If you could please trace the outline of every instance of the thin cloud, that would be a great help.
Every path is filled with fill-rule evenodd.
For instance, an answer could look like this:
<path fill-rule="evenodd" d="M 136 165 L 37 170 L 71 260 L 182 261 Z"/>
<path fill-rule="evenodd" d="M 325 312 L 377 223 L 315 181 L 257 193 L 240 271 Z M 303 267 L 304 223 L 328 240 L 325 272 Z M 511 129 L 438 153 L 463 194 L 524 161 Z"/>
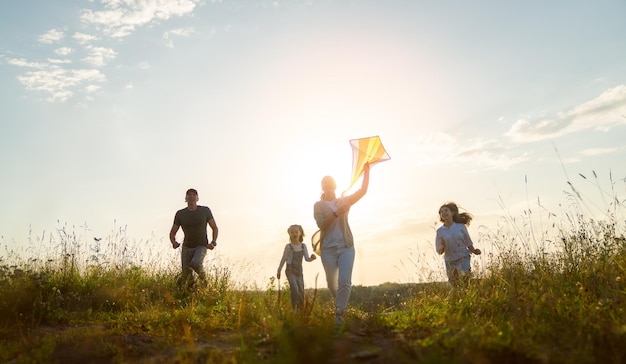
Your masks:
<path fill-rule="evenodd" d="M 571 125 L 572 120 L 568 118 L 556 119 L 551 119 L 531 120 L 524 118 L 516 121 L 506 135 L 518 142 L 529 142 L 543 140 L 557 137 L 566 133 L 567 128 Z"/>
<path fill-rule="evenodd" d="M 106 77 L 99 70 L 93 69 L 65 69 L 55 66 L 50 66 L 46 69 L 26 72 L 22 75 L 18 76 L 18 80 L 23 83 L 28 90 L 43 92 L 49 95 L 46 100 L 52 102 L 64 102 L 74 95 L 74 89 L 86 83 L 106 81 Z"/>
<path fill-rule="evenodd" d="M 99 37 L 83 33 L 77 32 L 71 37 L 80 44 L 87 44 L 87 43 L 95 41 L 99 39 Z"/>
<path fill-rule="evenodd" d="M 172 48 L 173 48 L 174 44 L 173 43 L 173 37 L 187 37 L 191 35 L 194 31 L 192 28 L 178 28 L 180 29 L 175 29 L 164 33 L 163 37 L 166 42 L 166 46 Z"/>
<path fill-rule="evenodd" d="M 193 28 L 178 28 L 180 29 L 175 29 L 168 32 L 165 33 L 183 37 L 186 37 L 190 35 L 194 32 Z"/>
<path fill-rule="evenodd" d="M 64 59 L 48 58 L 47 61 L 48 63 L 53 64 L 58 64 L 56 65 L 64 64 L 68 64 L 72 63 L 72 61 L 68 59 Z"/>
<path fill-rule="evenodd" d="M 36 38 L 41 44 L 53 44 L 73 42 L 75 47 L 63 44 L 52 50 L 54 57 L 45 57 L 46 62 L 29 60 L 24 58 L 7 58 L 5 63 L 25 69 L 17 78 L 27 90 L 47 94 L 46 100 L 53 102 L 64 102 L 78 94 L 87 95 L 87 99 L 102 87 L 98 83 L 106 82 L 106 76 L 100 69 L 116 59 L 118 54 L 113 48 L 95 44 L 108 37 L 118 38 L 128 36 L 140 26 L 166 20 L 175 17 L 191 14 L 201 0 L 90 0 L 91 9 L 82 9 L 80 19 L 85 26 L 83 31 L 70 33 L 72 37 L 66 37 L 66 31 L 59 29 L 52 29 Z M 188 36 L 193 31 L 189 28 L 180 28 L 167 33 L 168 38 Z M 87 64 L 89 68 L 69 68 L 68 64 L 79 63 L 79 59 Z M 71 60 L 70 56 L 77 57 Z"/>
<path fill-rule="evenodd" d="M 47 62 L 34 62 L 21 58 L 9 58 L 6 63 L 19 67 L 29 69 L 17 77 L 27 90 L 32 91 L 41 92 L 48 95 L 45 99 L 50 102 L 64 102 L 75 95 L 75 91 L 80 91 L 80 87 L 87 83 L 100 82 L 106 81 L 106 77 L 103 73 L 96 69 L 68 69 L 62 67 L 73 62 L 68 59 L 47 58 Z M 88 94 L 92 90 L 85 89 Z"/>
<path fill-rule="evenodd" d="M 52 29 L 47 32 L 39 36 L 38 40 L 40 43 L 47 44 L 51 44 L 56 43 L 60 41 L 64 38 L 64 34 L 63 32 L 56 29 Z"/>
<path fill-rule="evenodd" d="M 59 55 L 60 56 L 66 56 L 72 53 L 73 51 L 73 49 L 69 47 L 62 47 L 54 50 L 55 54 Z"/>
<path fill-rule="evenodd" d="M 87 93 L 91 93 L 95 92 L 100 89 L 101 89 L 101 86 L 95 85 L 88 85 L 85 89 Z"/>
<path fill-rule="evenodd" d="M 96 67 L 101 67 L 107 64 L 107 62 L 116 58 L 117 54 L 113 49 L 103 47 L 87 46 L 86 48 L 89 54 L 88 56 L 83 59 L 83 60 L 92 65 Z"/>
<path fill-rule="evenodd" d="M 626 85 L 620 85 L 608 90 L 599 96 L 568 111 L 559 113 L 551 118 L 540 118 L 533 120 L 525 118 L 516 121 L 505 135 L 517 142 L 526 143 L 555 138 L 572 133 L 590 129 L 608 131 L 614 126 L 626 124 L 626 119 L 622 117 L 626 110 Z"/>
<path fill-rule="evenodd" d="M 407 152 L 416 157 L 416 160 L 419 165 L 434 165 L 449 161 L 452 155 L 457 154 L 454 150 L 457 141 L 455 137 L 445 133 L 440 133 L 436 132 L 425 136 L 419 136 L 415 142 L 407 146 Z"/>
<path fill-rule="evenodd" d="M 83 10 L 80 17 L 83 22 L 97 26 L 106 35 L 112 37 L 124 37 L 129 35 L 139 26 L 147 24 L 155 20 L 166 20 L 172 17 L 185 15 L 191 13 L 194 9 L 199 0 L 155 0 L 133 1 L 121 2 L 117 0 L 101 0 L 107 10 L 95 11 L 89 9 Z"/>
<path fill-rule="evenodd" d="M 585 149 L 580 152 L 582 154 L 586 156 L 594 156 L 610 154 L 615 152 L 619 150 L 619 148 L 588 148 L 590 149 Z"/>
<path fill-rule="evenodd" d="M 10 58 L 7 61 L 8 64 L 19 67 L 41 69 L 47 66 L 45 63 L 36 62 L 32 62 L 22 58 L 18 59 Z"/>
<path fill-rule="evenodd" d="M 568 111 L 561 112 L 551 117 L 533 118 L 525 118 L 517 120 L 505 134 L 510 140 L 503 140 L 461 139 L 445 133 L 435 133 L 419 138 L 409 146 L 407 152 L 414 156 L 417 163 L 421 165 L 434 165 L 463 163 L 487 170 L 491 169 L 506 170 L 516 165 L 530 161 L 533 153 L 517 148 L 522 144 L 555 138 L 565 135 L 586 130 L 595 130 L 608 131 L 612 128 L 621 125 L 626 125 L 626 85 L 620 85 L 604 92 L 599 96 Z M 591 156 L 602 155 L 617 152 L 617 148 L 595 148 L 582 151 L 580 156 Z M 579 157 L 565 162 L 571 162 L 580 161 Z"/>
<path fill-rule="evenodd" d="M 515 165 L 526 162 L 530 159 L 530 154 L 527 152 L 518 153 L 506 147 L 496 140 L 468 139 L 461 140 L 452 135 L 444 133 L 432 133 L 423 137 L 419 137 L 417 141 L 407 147 L 409 154 L 414 155 L 418 164 L 423 165 L 435 165 L 461 163 L 470 163 L 475 166 L 484 170 L 497 169 L 502 170 L 506 170 Z"/>
<path fill-rule="evenodd" d="M 620 85 L 606 91 L 598 97 L 574 109 L 570 114 L 573 120 L 576 131 L 591 128 L 607 131 L 613 126 L 626 124 L 626 119 L 623 118 L 623 114 L 626 113 L 626 85 Z"/>

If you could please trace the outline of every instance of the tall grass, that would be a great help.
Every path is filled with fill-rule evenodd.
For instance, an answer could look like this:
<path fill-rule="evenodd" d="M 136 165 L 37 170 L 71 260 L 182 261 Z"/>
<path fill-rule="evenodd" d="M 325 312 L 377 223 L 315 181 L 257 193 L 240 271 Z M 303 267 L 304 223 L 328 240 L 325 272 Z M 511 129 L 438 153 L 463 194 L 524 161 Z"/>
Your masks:
<path fill-rule="evenodd" d="M 414 321 L 426 321 L 425 327 L 413 334 L 407 344 L 416 359 L 433 358 L 439 355 L 447 361 L 508 362 L 626 362 L 626 351 L 623 347 L 626 337 L 626 290 L 623 280 L 626 273 L 626 248 L 624 212 L 624 199 L 619 198 L 613 188 L 616 184 L 611 177 L 609 193 L 600 188 L 594 173 L 599 192 L 607 199 L 600 198 L 606 205 L 588 199 L 568 181 L 571 191 L 566 191 L 567 204 L 559 216 L 546 210 L 537 199 L 537 206 L 530 207 L 518 218 L 506 213 L 503 219 L 506 223 L 495 230 L 481 229 L 481 246 L 492 246 L 497 253 L 492 254 L 485 270 L 478 272 L 468 287 L 447 293 L 424 290 L 424 294 L 415 297 L 414 306 L 421 307 L 413 315 L 397 314 L 404 319 L 399 327 L 406 327 L 403 338 Z M 423 335 L 434 330 L 435 334 Z M 442 296 L 444 302 L 437 302 Z"/>
<path fill-rule="evenodd" d="M 447 283 L 409 284 L 387 284 L 374 287 L 353 287 L 344 335 L 334 336 L 332 301 L 328 290 L 310 286 L 304 310 L 292 313 L 287 283 L 269 279 L 265 287 L 243 287 L 236 284 L 229 266 L 212 265 L 207 284 L 188 289 L 178 286 L 179 264 L 155 265 L 135 248 L 123 229 L 113 229 L 110 236 L 88 242 L 65 225 L 52 235 L 32 238 L 43 250 L 32 250 L 29 258 L 6 249 L 0 261 L 0 362 L 160 362 L 197 363 L 420 362 L 497 363 L 506 362 L 567 363 L 626 362 L 626 285 L 626 251 L 624 202 L 612 188 L 599 214 L 590 214 L 590 209 L 598 210 L 599 201 L 590 202 L 572 184 L 561 212 L 549 212 L 538 200 L 519 217 L 506 213 L 500 226 L 480 229 L 481 246 L 494 248 L 484 269 L 476 271 L 467 286 L 452 288 Z"/>

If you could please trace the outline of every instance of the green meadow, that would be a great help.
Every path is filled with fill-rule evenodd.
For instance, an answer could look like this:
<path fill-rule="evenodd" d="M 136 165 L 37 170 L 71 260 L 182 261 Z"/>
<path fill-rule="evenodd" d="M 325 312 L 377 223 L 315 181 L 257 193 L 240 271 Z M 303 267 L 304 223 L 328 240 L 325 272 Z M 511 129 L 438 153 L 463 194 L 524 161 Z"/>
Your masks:
<path fill-rule="evenodd" d="M 41 248 L 49 253 L 23 258 L 4 246 L 0 263 L 0 363 L 15 363 L 397 363 L 626 363 L 626 251 L 624 203 L 613 191 L 604 204 L 602 219 L 585 214 L 587 202 L 573 187 L 565 212 L 557 214 L 543 210 L 537 202 L 520 216 L 503 216 L 503 226 L 481 231 L 481 247 L 497 247 L 484 268 L 476 271 L 467 286 L 453 287 L 443 282 L 354 286 L 343 331 L 336 335 L 333 324 L 332 302 L 323 277 L 318 277 L 319 287 L 308 287 L 306 309 L 292 313 L 287 284 L 268 279 L 266 287 L 242 287 L 227 266 L 211 266 L 208 283 L 183 290 L 177 283 L 179 266 L 154 268 L 113 246 L 87 248 L 73 233 L 61 229 L 51 246 Z M 545 233 L 544 225 L 556 229 L 554 237 Z M 117 241 L 115 236 L 102 241 Z"/>

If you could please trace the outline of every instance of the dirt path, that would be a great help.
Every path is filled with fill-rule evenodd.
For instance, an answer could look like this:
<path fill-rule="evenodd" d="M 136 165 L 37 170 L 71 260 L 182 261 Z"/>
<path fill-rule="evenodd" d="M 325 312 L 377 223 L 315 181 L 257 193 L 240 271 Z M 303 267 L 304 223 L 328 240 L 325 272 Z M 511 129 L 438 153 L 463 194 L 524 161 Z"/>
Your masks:
<path fill-rule="evenodd" d="M 71 363 L 109 363 L 116 362 L 144 364 L 155 363 L 176 363 L 233 362 L 248 362 L 257 361 L 250 358 L 241 360 L 240 352 L 242 344 L 241 334 L 234 331 L 216 332 L 207 337 L 188 342 L 182 338 L 173 345 L 170 338 L 145 334 L 120 334 L 118 329 L 109 329 L 102 325 L 85 325 L 87 326 L 43 327 L 31 333 L 35 337 L 42 338 L 49 351 L 43 349 L 39 357 L 46 362 Z M 405 361 L 398 356 L 394 347 L 395 338 L 386 337 L 380 333 L 351 332 L 341 333 L 333 342 L 332 353 L 326 353 L 330 363 L 396 363 Z M 276 343 L 260 340 L 247 350 L 254 353 L 259 362 L 272 362 L 272 350 L 276 350 Z M 21 358 L 16 358 L 8 363 L 21 363 Z"/>

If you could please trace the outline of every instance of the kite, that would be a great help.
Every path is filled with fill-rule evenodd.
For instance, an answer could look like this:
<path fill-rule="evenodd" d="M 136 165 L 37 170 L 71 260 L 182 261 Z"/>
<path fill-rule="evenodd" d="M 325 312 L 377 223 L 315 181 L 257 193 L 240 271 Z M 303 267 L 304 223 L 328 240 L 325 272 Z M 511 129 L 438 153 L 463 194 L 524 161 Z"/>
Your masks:
<path fill-rule="evenodd" d="M 353 155 L 352 175 L 352 179 L 348 190 L 352 187 L 363 173 L 364 166 L 368 163 L 372 166 L 377 163 L 385 161 L 390 159 L 390 157 L 383 146 L 379 136 L 373 136 L 371 137 L 349 140 L 352 147 Z"/>

